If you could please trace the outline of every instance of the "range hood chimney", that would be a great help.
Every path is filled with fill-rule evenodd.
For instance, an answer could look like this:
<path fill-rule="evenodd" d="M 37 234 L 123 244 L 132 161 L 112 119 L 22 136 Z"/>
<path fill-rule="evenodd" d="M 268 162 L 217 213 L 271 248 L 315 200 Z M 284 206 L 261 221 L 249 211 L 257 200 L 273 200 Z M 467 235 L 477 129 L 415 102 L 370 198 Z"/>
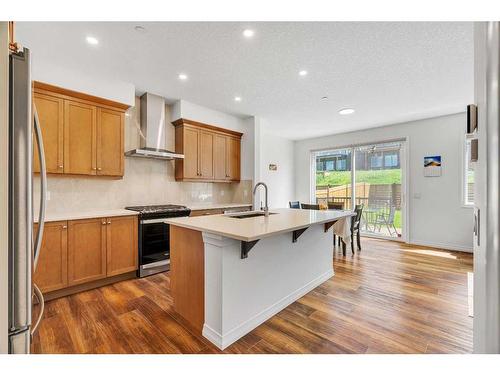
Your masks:
<path fill-rule="evenodd" d="M 183 159 L 184 155 L 172 152 L 165 149 L 165 133 L 166 129 L 165 116 L 165 103 L 164 98 L 150 93 L 144 93 L 140 99 L 140 133 L 141 137 L 140 144 L 140 148 L 131 150 L 125 153 L 126 156 L 161 159 L 166 160 Z"/>

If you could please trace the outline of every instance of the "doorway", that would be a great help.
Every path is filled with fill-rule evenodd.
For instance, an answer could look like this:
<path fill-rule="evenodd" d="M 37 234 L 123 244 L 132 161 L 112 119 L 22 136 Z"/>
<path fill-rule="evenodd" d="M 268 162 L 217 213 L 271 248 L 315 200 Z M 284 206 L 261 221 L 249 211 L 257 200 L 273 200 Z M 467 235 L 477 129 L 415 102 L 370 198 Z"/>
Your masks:
<path fill-rule="evenodd" d="M 363 213 L 361 221 L 361 230 L 364 235 L 388 239 L 406 240 L 406 210 L 405 199 L 406 153 L 405 140 L 358 145 L 312 152 L 313 179 L 312 200 L 324 207 L 337 207 L 351 211 L 357 205 L 363 205 Z"/>

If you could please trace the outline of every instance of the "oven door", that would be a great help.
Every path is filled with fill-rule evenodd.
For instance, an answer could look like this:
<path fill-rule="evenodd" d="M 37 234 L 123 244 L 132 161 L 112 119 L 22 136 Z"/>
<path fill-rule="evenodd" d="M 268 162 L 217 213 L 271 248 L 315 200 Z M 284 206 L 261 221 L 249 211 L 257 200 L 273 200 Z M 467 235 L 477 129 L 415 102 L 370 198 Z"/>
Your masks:
<path fill-rule="evenodd" d="M 139 236 L 140 240 L 139 253 L 139 276 L 141 277 L 169 270 L 170 259 L 169 236 L 169 225 L 164 223 L 164 219 L 148 219 L 140 221 Z"/>

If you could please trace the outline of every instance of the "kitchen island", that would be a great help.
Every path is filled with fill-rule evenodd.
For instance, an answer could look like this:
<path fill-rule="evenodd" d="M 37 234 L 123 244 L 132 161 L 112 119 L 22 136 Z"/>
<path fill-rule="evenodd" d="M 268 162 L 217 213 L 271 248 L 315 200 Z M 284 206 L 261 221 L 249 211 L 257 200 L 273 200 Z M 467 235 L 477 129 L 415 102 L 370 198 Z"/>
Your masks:
<path fill-rule="evenodd" d="M 347 219 L 354 214 L 349 211 L 324 211 L 289 209 L 271 210 L 268 217 L 257 214 L 248 213 L 176 218 L 165 220 L 170 226 L 171 288 L 174 301 L 174 309 L 181 321 L 221 349 L 225 348 L 296 300 L 333 276 L 333 245 L 331 227 L 336 221 Z"/>

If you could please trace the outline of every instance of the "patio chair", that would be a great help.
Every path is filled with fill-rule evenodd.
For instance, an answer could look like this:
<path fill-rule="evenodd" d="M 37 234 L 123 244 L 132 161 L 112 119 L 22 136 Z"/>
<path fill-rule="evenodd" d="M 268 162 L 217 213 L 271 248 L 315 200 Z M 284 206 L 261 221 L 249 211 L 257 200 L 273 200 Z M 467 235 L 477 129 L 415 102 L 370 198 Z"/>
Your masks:
<path fill-rule="evenodd" d="M 376 229 L 378 225 L 378 231 L 381 231 L 382 226 L 386 227 L 391 237 L 398 237 L 399 235 L 394 223 L 395 218 L 396 206 L 390 202 L 388 209 L 380 211 L 376 216 L 374 224 Z"/>
<path fill-rule="evenodd" d="M 300 209 L 300 202 L 298 201 L 290 201 L 289 203 L 289 207 L 293 209 Z"/>

